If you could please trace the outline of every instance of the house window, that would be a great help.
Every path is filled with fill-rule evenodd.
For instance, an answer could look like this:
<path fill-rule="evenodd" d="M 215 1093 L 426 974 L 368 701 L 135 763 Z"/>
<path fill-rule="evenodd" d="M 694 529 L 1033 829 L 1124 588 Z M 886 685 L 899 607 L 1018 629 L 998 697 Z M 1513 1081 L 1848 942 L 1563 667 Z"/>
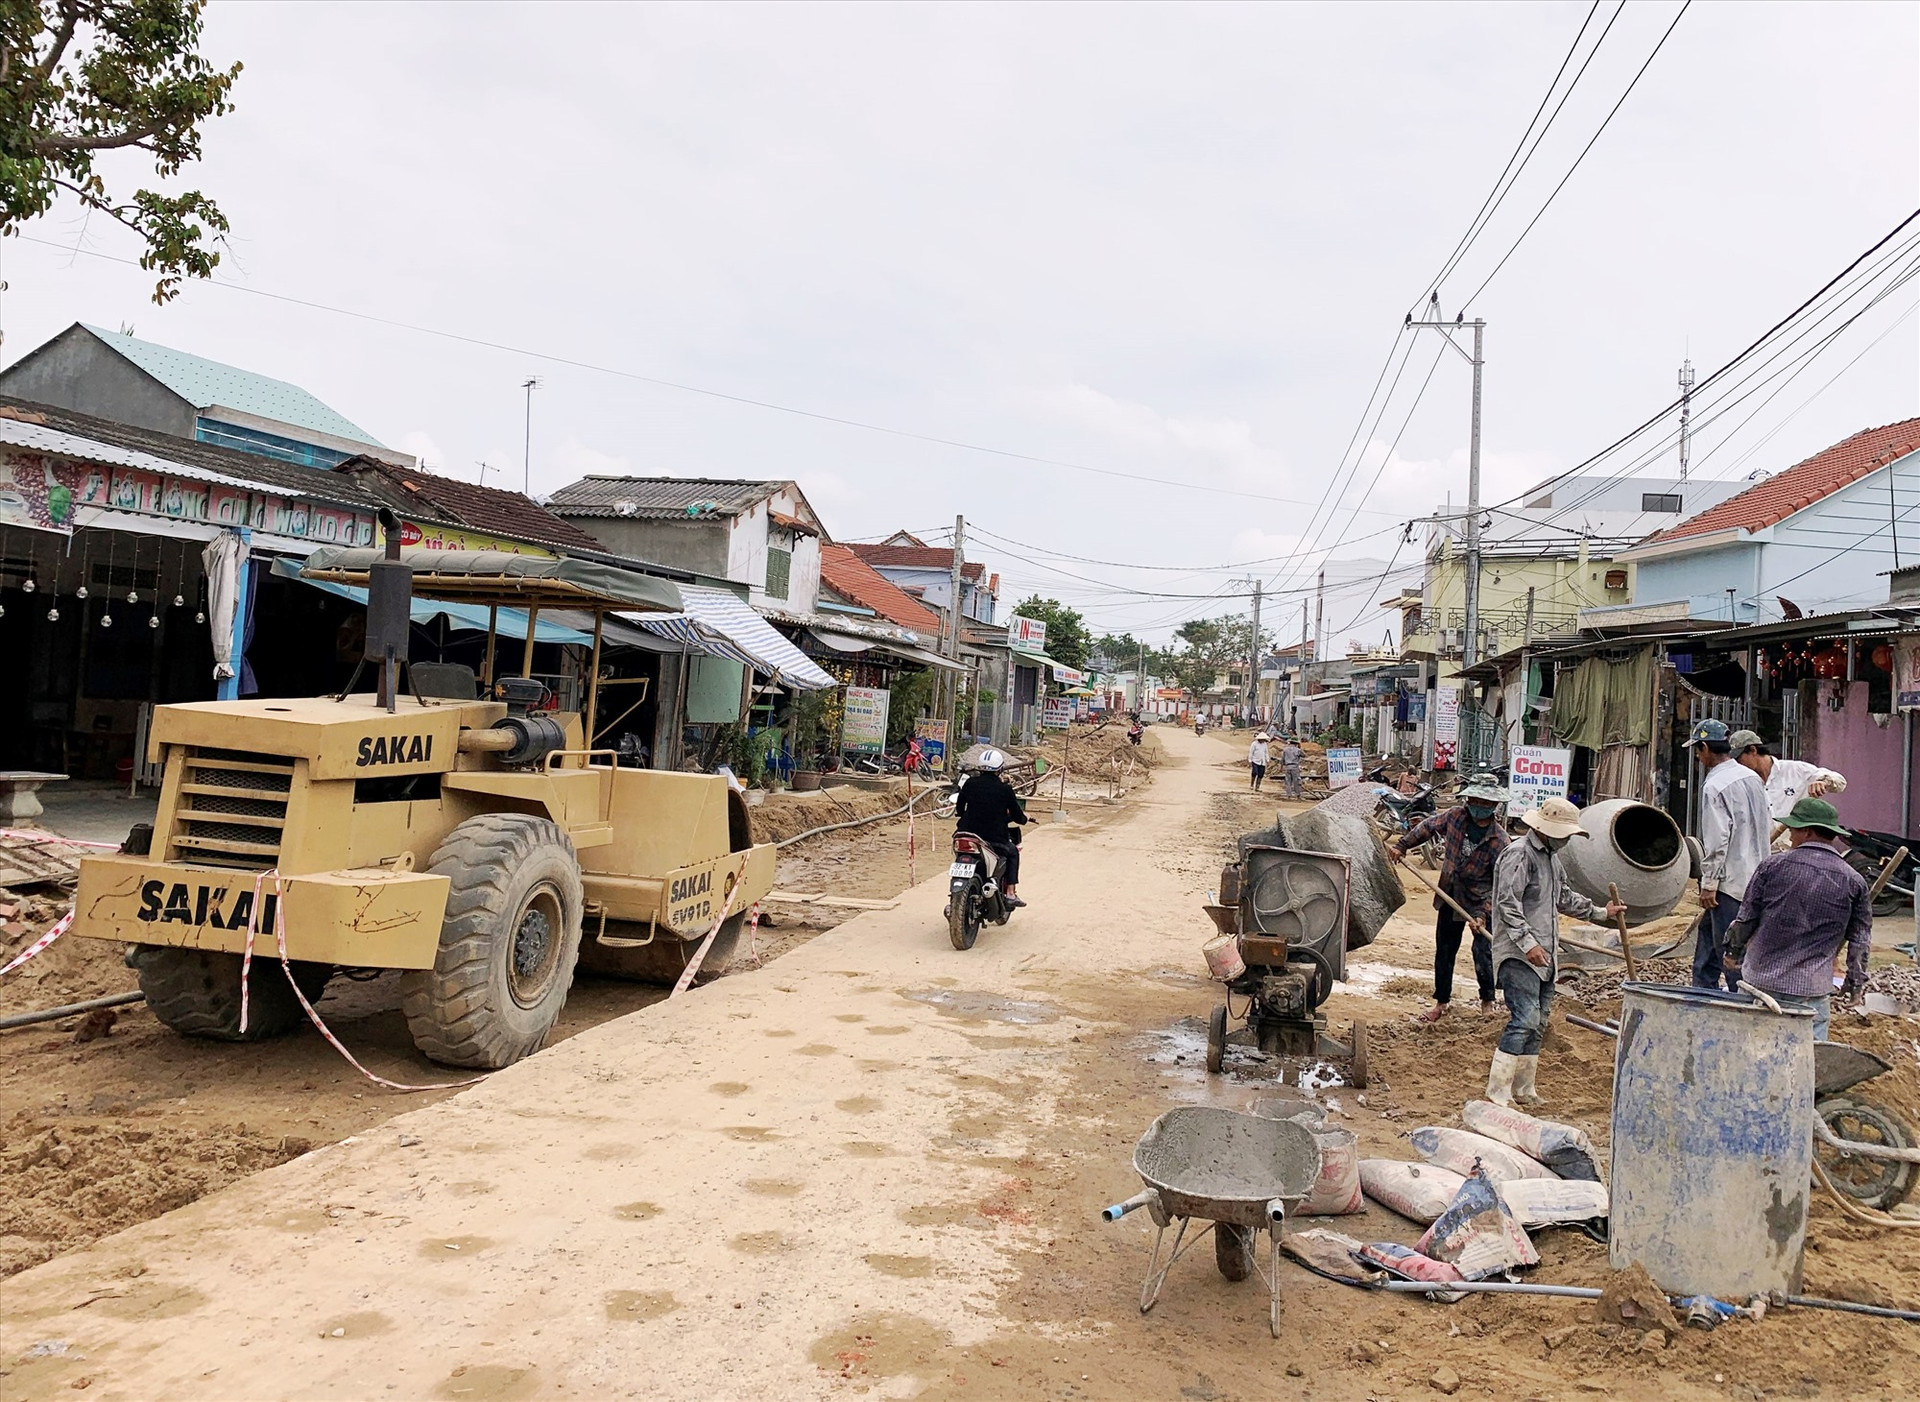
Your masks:
<path fill-rule="evenodd" d="M 1678 514 L 1683 511 L 1682 495 L 1678 493 L 1642 493 L 1641 511 Z"/>
<path fill-rule="evenodd" d="M 771 598 L 788 599 L 792 552 L 788 550 L 769 547 L 767 554 L 767 566 L 765 592 Z"/>

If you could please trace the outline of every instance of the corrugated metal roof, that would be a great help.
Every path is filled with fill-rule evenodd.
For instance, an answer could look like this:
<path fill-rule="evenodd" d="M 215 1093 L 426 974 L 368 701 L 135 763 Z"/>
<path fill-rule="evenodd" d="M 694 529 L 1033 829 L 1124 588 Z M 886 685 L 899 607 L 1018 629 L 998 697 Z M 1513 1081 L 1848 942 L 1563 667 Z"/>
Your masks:
<path fill-rule="evenodd" d="M 784 481 L 651 477 L 589 476 L 559 489 L 548 498 L 547 509 L 560 516 L 642 519 L 690 519 L 733 517 L 764 501 L 789 484 Z"/>
<path fill-rule="evenodd" d="M 220 405 L 266 419 L 374 446 L 383 446 L 377 439 L 302 388 L 283 381 L 83 323 L 85 330 L 198 409 Z"/>

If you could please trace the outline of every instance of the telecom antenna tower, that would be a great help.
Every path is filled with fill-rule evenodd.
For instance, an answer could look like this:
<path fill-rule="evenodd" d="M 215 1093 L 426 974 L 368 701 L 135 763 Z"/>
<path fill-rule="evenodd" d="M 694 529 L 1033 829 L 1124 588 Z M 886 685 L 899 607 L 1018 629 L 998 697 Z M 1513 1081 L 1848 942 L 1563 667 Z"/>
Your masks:
<path fill-rule="evenodd" d="M 1696 379 L 1695 371 L 1689 358 L 1684 360 L 1678 374 L 1678 384 L 1681 391 L 1681 410 L 1679 434 L 1679 480 L 1683 484 L 1687 481 L 1689 466 L 1689 435 L 1691 391 Z"/>

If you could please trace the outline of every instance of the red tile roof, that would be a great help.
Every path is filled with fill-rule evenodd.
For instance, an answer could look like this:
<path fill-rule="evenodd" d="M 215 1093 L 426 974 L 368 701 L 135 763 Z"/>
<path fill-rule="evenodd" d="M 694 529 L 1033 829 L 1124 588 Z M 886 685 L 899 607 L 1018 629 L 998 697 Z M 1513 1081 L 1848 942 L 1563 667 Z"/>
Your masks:
<path fill-rule="evenodd" d="M 820 570 L 822 583 L 848 601 L 872 609 L 883 618 L 916 631 L 937 635 L 941 626 L 939 616 L 909 596 L 875 570 L 849 547 L 831 544 L 822 544 Z"/>
<path fill-rule="evenodd" d="M 848 547 L 871 566 L 895 566 L 952 571 L 952 551 L 950 547 L 908 546 L 881 544 L 856 544 Z M 978 562 L 962 561 L 962 575 L 966 580 L 979 581 L 984 575 L 984 565 Z"/>
<path fill-rule="evenodd" d="M 1864 430 L 1796 465 L 1774 475 L 1657 535 L 1662 541 L 1737 528 L 1755 532 L 1775 524 L 1894 461 L 1920 449 L 1920 417 L 1880 427 Z"/>

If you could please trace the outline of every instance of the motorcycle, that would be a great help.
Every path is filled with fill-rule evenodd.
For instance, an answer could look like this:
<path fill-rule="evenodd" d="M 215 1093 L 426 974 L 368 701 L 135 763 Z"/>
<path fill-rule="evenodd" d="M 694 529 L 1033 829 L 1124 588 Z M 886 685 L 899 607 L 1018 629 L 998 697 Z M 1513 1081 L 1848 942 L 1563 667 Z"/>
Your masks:
<path fill-rule="evenodd" d="M 1877 878 L 1885 861 L 1910 844 L 1887 833 L 1871 832 L 1856 829 L 1848 840 L 1847 861 L 1871 884 Z M 1915 898 L 1916 875 L 1920 873 L 1920 861 L 1911 851 L 1897 868 L 1873 905 L 1874 916 L 1890 916 L 1896 914 Z"/>
<path fill-rule="evenodd" d="M 1432 786 L 1421 783 L 1411 795 L 1388 791 L 1381 794 L 1374 816 L 1375 823 L 1383 838 L 1389 842 L 1399 839 L 1436 811 Z M 1428 866 L 1437 868 L 1438 844 L 1430 842 L 1418 850 Z"/>
<path fill-rule="evenodd" d="M 953 860 L 949 868 L 950 892 L 947 910 L 950 940 L 955 949 L 965 951 L 974 945 L 981 927 L 988 920 L 1004 927 L 1013 912 L 1005 903 L 998 879 L 1005 861 L 1000 853 L 974 833 L 956 832 L 952 839 Z"/>

